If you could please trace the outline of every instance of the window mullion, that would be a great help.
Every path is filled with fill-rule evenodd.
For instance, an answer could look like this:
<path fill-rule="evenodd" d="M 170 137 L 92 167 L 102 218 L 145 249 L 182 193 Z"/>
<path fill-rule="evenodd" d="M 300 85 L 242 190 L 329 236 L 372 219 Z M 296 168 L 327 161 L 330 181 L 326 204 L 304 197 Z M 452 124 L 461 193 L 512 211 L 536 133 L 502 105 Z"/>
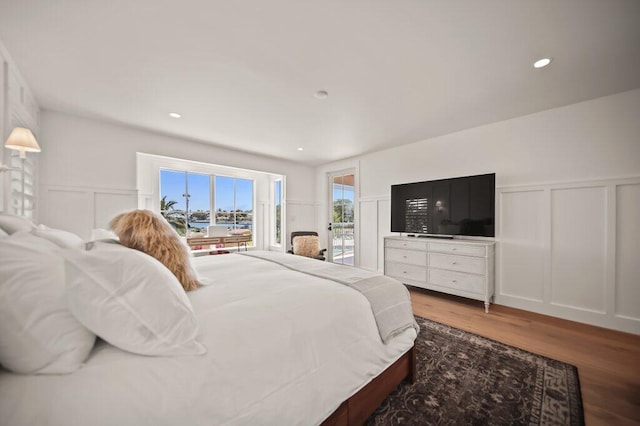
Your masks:
<path fill-rule="evenodd" d="M 216 175 L 209 175 L 209 188 L 211 188 L 209 192 L 209 226 L 215 225 L 216 221 Z"/>

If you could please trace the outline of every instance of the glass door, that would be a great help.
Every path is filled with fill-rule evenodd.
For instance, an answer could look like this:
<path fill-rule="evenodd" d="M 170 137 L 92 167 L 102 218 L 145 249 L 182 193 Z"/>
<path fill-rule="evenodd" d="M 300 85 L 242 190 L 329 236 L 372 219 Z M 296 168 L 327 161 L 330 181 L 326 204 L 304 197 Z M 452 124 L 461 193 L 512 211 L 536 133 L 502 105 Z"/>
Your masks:
<path fill-rule="evenodd" d="M 329 217 L 330 217 L 329 230 L 329 260 L 334 263 L 353 266 L 355 265 L 355 240 L 354 236 L 355 224 L 355 216 L 354 212 L 355 202 L 355 174 L 352 172 L 344 172 L 330 175 L 330 189 L 331 197 Z"/>

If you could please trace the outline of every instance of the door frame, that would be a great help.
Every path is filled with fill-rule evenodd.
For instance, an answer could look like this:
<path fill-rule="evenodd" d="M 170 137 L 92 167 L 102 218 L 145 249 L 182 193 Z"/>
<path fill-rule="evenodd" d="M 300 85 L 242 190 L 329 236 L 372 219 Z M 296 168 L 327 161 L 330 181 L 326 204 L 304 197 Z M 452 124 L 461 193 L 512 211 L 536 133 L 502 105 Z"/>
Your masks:
<path fill-rule="evenodd" d="M 333 179 L 338 176 L 342 176 L 352 174 L 354 177 L 354 199 L 353 203 L 354 213 L 354 258 L 353 267 L 359 266 L 359 213 L 359 167 L 354 166 L 342 169 L 326 172 L 326 181 L 328 196 L 328 208 L 327 206 L 328 219 L 324 226 L 327 231 L 327 261 L 332 262 L 333 256 L 333 232 L 328 230 L 329 223 L 333 223 Z"/>

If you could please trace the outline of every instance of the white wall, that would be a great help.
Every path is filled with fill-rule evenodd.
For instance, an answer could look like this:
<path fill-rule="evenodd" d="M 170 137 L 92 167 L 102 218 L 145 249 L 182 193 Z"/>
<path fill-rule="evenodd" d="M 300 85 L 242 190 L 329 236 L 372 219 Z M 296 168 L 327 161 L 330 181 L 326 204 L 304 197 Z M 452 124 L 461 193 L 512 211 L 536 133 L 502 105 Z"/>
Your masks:
<path fill-rule="evenodd" d="M 208 144 L 185 140 L 120 125 L 44 110 L 41 116 L 40 195 L 40 210 L 39 221 L 50 226 L 70 230 L 86 238 L 94 227 L 105 227 L 109 219 L 117 212 L 138 207 L 136 160 L 136 152 L 140 152 L 285 175 L 287 179 L 287 230 L 310 229 L 315 225 L 314 208 L 314 169 L 290 162 L 213 146 Z"/>
<path fill-rule="evenodd" d="M 318 196 L 318 228 L 324 231 L 328 218 L 326 173 L 357 164 L 359 172 L 359 264 L 365 268 L 383 270 L 382 237 L 390 234 L 390 185 L 400 183 L 495 172 L 497 184 L 497 303 L 617 329 L 640 333 L 640 269 L 640 226 L 640 90 L 635 90 L 467 130 L 322 166 L 316 170 L 316 192 Z"/>

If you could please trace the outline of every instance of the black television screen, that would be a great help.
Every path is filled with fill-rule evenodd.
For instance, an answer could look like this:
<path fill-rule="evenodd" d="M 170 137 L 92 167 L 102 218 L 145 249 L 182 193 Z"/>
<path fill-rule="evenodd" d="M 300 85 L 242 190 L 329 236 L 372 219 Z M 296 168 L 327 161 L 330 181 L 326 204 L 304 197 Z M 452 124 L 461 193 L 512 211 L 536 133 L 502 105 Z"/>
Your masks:
<path fill-rule="evenodd" d="M 494 237 L 495 207 L 495 173 L 488 174 L 395 185 L 391 185 L 391 231 L 396 232 L 413 234 L 453 236 L 454 235 Z"/>

